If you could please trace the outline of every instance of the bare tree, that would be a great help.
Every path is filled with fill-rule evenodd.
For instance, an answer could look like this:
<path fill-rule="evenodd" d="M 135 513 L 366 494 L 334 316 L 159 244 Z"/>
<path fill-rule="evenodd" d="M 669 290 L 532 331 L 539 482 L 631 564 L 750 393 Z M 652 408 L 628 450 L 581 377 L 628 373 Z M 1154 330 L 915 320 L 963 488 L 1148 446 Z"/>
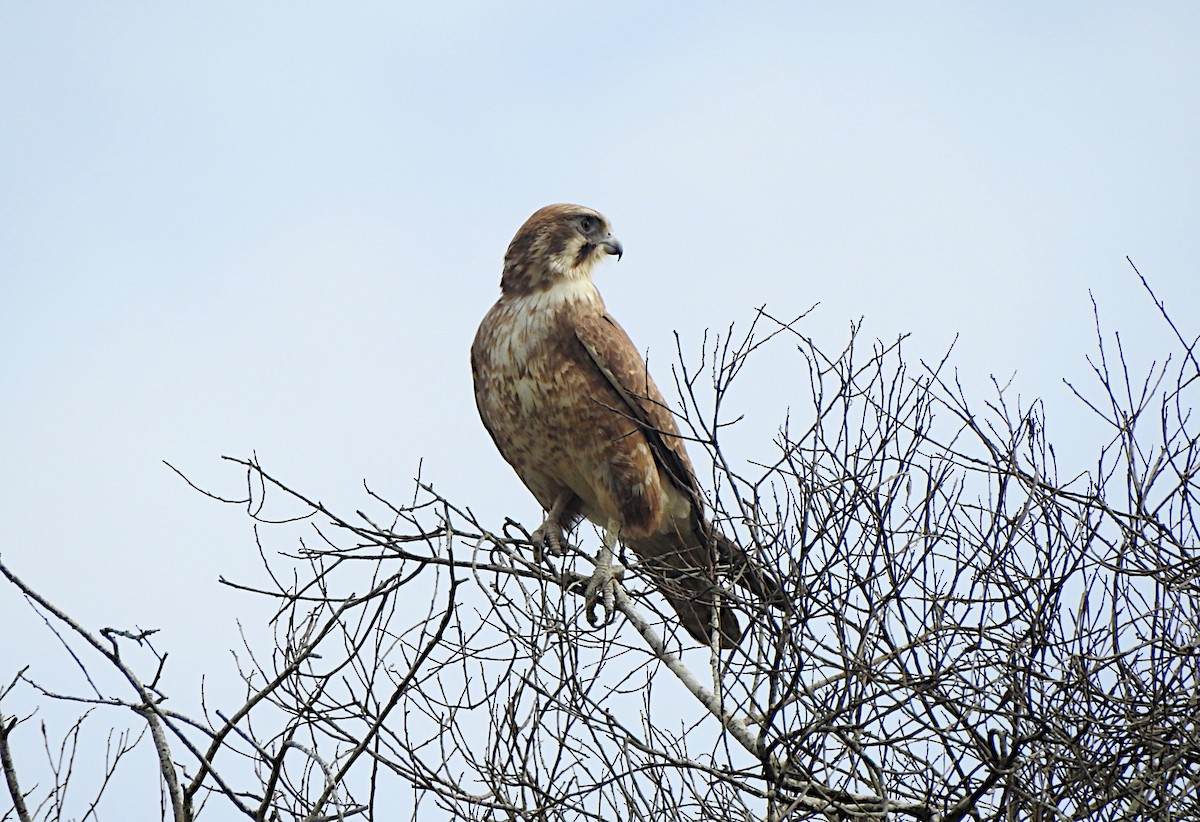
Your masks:
<path fill-rule="evenodd" d="M 752 625 L 741 648 L 720 654 L 694 646 L 633 562 L 617 595 L 618 620 L 594 630 L 580 617 L 590 554 L 575 546 L 563 557 L 535 556 L 527 530 L 515 521 L 486 524 L 418 477 L 411 500 L 396 503 L 365 489 L 363 510 L 339 513 L 306 496 L 251 459 L 231 459 L 246 475 L 246 494 L 222 501 L 247 507 L 264 563 L 261 582 L 221 582 L 276 603 L 273 648 L 244 647 L 237 655 L 246 693 L 237 705 L 190 716 L 168 710 L 158 684 L 164 661 L 147 631 L 89 630 L 0 564 L 0 570 L 42 616 L 81 670 L 74 690 L 51 688 L 22 667 L 0 697 L 25 687 L 46 700 L 80 702 L 83 716 L 56 747 L 47 738 L 38 789 L 18 780 L 33 761 L 15 762 L 13 738 L 32 733 L 29 717 L 0 711 L 0 753 L 12 808 L 2 819 L 55 819 L 62 815 L 81 725 L 115 709 L 135 712 L 139 733 L 110 736 L 105 768 L 80 817 L 92 815 L 126 754 L 145 739 L 154 751 L 165 819 L 191 820 L 218 806 L 257 820 L 392 819 L 400 806 L 417 816 L 487 820 L 905 818 L 922 819 L 1196 819 L 1200 817 L 1200 578 L 1196 513 L 1200 444 L 1191 413 L 1200 381 L 1195 339 L 1183 337 L 1155 298 L 1178 349 L 1143 373 L 1131 371 L 1118 336 L 1098 331 L 1093 384 L 1070 388 L 1111 435 L 1090 471 L 1061 477 L 1040 401 L 1023 405 L 999 382 L 986 402 L 970 401 L 946 363 L 905 362 L 902 342 L 862 345 L 856 328 L 844 350 L 828 355 L 790 323 L 761 311 L 748 333 L 707 340 L 698 361 L 681 354 L 675 371 L 681 421 L 715 466 L 711 501 L 718 525 L 783 578 L 797 605 L 789 614 L 726 595 Z M 770 462 L 747 468 L 722 450 L 723 412 L 739 372 L 764 344 L 789 355 L 798 406 L 780 428 Z M 596 541 L 586 527 L 572 535 L 583 546 Z"/>

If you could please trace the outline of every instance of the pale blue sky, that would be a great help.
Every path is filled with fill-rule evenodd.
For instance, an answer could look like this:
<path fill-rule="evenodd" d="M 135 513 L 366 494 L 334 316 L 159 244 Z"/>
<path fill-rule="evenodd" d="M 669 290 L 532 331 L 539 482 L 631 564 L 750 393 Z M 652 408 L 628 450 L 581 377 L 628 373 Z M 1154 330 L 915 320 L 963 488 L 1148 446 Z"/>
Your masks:
<path fill-rule="evenodd" d="M 1087 430 L 1060 380 L 1085 381 L 1092 337 L 1088 289 L 1138 358 L 1164 351 L 1167 338 L 1123 257 L 1131 255 L 1187 332 L 1200 333 L 1200 7 L 1193 3 L 533 4 L 155 4 L 61 2 L 0 5 L 0 401 L 5 423 L 0 454 L 0 550 L 6 563 L 90 625 L 158 625 L 187 689 L 192 669 L 228 676 L 226 655 L 247 600 L 216 585 L 217 576 L 250 577 L 257 560 L 250 532 L 236 512 L 199 498 L 160 464 L 165 458 L 216 489 L 235 493 L 239 476 L 217 458 L 256 451 L 268 469 L 326 502 L 359 505 L 362 481 L 402 498 L 422 457 L 426 477 L 486 518 L 537 521 L 537 506 L 496 452 L 474 413 L 466 351 L 479 319 L 496 297 L 501 258 L 510 236 L 533 210 L 552 201 L 580 201 L 607 214 L 627 253 L 597 273 L 606 301 L 667 384 L 675 329 L 695 346 L 704 330 L 747 321 L 758 304 L 785 316 L 822 303 L 803 329 L 827 349 L 841 348 L 850 322 L 864 316 L 869 338 L 913 332 L 909 356 L 937 358 L 960 333 L 954 364 L 979 397 L 989 375 L 1015 376 L 1022 397 L 1045 396 L 1057 448 L 1092 452 L 1072 435 Z M 767 356 L 735 397 L 748 419 L 730 435 L 734 458 L 762 457 L 788 406 L 803 400 Z M 12 591 L 0 589 L 5 668 L 44 652 L 46 636 Z"/>

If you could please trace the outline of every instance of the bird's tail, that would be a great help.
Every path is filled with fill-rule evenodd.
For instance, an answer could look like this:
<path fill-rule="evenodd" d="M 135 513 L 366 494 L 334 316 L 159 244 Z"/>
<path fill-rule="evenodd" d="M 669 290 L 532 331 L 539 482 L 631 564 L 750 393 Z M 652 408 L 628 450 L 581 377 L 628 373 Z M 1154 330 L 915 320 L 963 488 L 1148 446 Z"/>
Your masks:
<path fill-rule="evenodd" d="M 704 593 L 697 591 L 690 595 L 679 595 L 669 592 L 665 585 L 662 589 L 664 596 L 678 615 L 682 626 L 697 642 L 711 646 L 714 626 L 716 628 L 718 647 L 722 649 L 730 649 L 738 646 L 744 632 L 742 626 L 731 608 L 727 604 L 714 605 L 711 586 L 705 586 L 709 589 Z"/>
<path fill-rule="evenodd" d="M 734 582 L 751 593 L 761 604 L 768 605 L 787 613 L 792 611 L 793 603 L 782 583 L 768 572 L 739 545 L 709 526 L 710 538 L 725 574 Z"/>
<path fill-rule="evenodd" d="M 737 648 L 744 632 L 732 606 L 733 596 L 718 585 L 718 578 L 726 575 L 763 603 L 788 611 L 791 604 L 780 582 L 766 572 L 737 544 L 713 530 L 710 549 L 707 545 L 687 545 L 691 540 L 680 540 L 678 535 L 658 535 L 629 541 L 629 545 L 642 561 L 645 571 L 678 615 L 682 626 L 696 641 L 711 647 L 714 627 L 719 648 L 724 649 Z"/>

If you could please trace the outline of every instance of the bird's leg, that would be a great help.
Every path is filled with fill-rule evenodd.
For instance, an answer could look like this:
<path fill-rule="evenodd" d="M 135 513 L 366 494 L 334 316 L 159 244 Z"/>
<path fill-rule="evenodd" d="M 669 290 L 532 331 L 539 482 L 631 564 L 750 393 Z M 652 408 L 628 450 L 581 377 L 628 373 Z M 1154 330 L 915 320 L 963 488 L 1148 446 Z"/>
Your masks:
<path fill-rule="evenodd" d="M 563 556 L 565 544 L 563 537 L 563 530 L 561 518 L 573 496 L 570 491 L 564 491 L 557 496 L 543 523 L 532 533 L 531 537 L 535 554 L 535 562 L 543 561 L 543 547 L 553 556 Z"/>
<path fill-rule="evenodd" d="M 606 625 L 612 618 L 615 610 L 615 589 L 623 575 L 624 567 L 613 564 L 613 550 L 618 541 L 620 527 L 618 522 L 613 519 L 605 530 L 600 551 L 597 556 L 596 565 L 585 592 L 585 604 L 588 621 L 593 627 L 601 623 L 594 613 L 598 601 L 604 606 L 604 621 Z"/>

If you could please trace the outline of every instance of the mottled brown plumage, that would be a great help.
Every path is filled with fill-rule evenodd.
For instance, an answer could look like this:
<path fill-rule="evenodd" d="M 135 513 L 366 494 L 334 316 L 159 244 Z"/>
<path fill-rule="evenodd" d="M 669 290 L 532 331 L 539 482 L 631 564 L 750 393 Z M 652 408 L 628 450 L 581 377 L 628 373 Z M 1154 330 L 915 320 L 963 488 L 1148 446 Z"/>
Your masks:
<path fill-rule="evenodd" d="M 553 547 L 584 516 L 611 532 L 606 547 L 618 538 L 638 556 L 643 567 L 677 612 L 686 630 L 701 643 L 710 644 L 719 566 L 760 597 L 779 603 L 779 586 L 753 566 L 739 547 L 715 531 L 705 518 L 698 485 L 675 420 L 628 335 L 608 313 L 591 277 L 592 268 L 606 255 L 623 251 L 602 214 L 577 205 L 552 205 L 537 211 L 519 230 L 508 248 L 501 283 L 501 297 L 481 322 L 471 352 L 476 400 L 481 417 L 500 451 L 549 515 L 537 534 Z M 743 632 L 730 608 L 721 607 L 716 618 L 721 647 L 735 647 Z"/>

